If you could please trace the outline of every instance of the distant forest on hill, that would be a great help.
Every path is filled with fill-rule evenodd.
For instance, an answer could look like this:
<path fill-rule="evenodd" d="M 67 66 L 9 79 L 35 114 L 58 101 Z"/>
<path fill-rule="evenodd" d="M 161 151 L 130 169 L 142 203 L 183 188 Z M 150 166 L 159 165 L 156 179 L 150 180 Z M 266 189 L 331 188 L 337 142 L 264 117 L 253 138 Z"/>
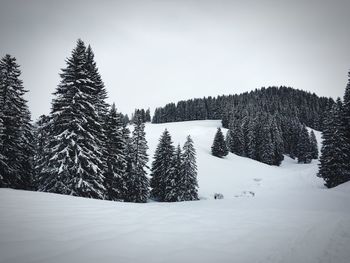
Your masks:
<path fill-rule="evenodd" d="M 292 158 L 297 158 L 300 163 L 307 163 L 318 156 L 314 135 L 307 131 L 306 126 L 322 132 L 326 114 L 331 108 L 335 102 L 332 98 L 319 97 L 312 93 L 287 87 L 268 87 L 237 95 L 231 95 L 187 100 L 176 103 L 170 103 L 161 108 L 156 108 L 152 121 L 154 123 L 212 119 L 221 119 L 223 127 L 230 129 L 226 136 L 226 144 L 230 152 L 272 165 L 279 165 L 283 159 L 283 154 L 287 154 Z"/>
<path fill-rule="evenodd" d="M 320 97 L 315 94 L 301 90 L 294 89 L 290 87 L 280 86 L 282 87 L 272 87 L 257 89 L 253 91 L 240 94 L 230 95 L 223 95 L 215 97 L 208 97 L 185 100 L 174 103 L 169 103 L 162 107 L 156 108 L 151 122 L 158 123 L 194 120 L 217 119 L 222 119 L 224 127 L 228 128 L 228 124 L 233 116 L 247 113 L 251 114 L 258 111 L 273 114 L 279 114 L 280 116 L 298 118 L 300 122 L 311 128 L 322 131 L 323 125 L 324 112 L 332 106 L 334 102 L 333 98 Z"/>

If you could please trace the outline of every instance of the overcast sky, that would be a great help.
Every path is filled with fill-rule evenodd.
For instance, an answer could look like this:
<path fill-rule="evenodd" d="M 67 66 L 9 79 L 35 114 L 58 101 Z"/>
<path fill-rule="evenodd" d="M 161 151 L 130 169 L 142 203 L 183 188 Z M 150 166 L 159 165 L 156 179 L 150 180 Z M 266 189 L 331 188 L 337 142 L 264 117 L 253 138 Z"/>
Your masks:
<path fill-rule="evenodd" d="M 350 0 L 306 1 L 243 0 L 239 1 L 149 1 L 145 0 L 81 1 L 66 0 L 62 1 L 0 0 L 0 45 L 1 57 L 7 53 L 16 57 L 21 67 L 25 88 L 29 90 L 27 97 L 34 120 L 40 115 L 49 112 L 52 95 L 59 81 L 59 73 L 74 46 L 77 39 L 81 38 L 93 48 L 98 66 L 109 95 L 109 102 L 115 102 L 119 110 L 125 113 L 131 113 L 135 107 L 143 108 L 161 106 L 168 102 L 175 102 L 181 99 L 239 93 L 273 85 L 285 85 L 300 89 L 311 91 L 323 96 L 343 96 L 347 80 L 347 73 L 350 67 Z"/>

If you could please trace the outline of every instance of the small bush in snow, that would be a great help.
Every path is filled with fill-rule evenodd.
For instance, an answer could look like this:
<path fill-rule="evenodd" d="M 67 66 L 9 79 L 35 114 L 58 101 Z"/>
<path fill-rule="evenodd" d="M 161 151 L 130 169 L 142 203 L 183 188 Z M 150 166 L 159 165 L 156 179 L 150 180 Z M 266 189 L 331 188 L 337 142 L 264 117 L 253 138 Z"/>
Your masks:
<path fill-rule="evenodd" d="M 224 195 L 220 193 L 215 193 L 214 195 L 214 199 L 224 199 Z"/>

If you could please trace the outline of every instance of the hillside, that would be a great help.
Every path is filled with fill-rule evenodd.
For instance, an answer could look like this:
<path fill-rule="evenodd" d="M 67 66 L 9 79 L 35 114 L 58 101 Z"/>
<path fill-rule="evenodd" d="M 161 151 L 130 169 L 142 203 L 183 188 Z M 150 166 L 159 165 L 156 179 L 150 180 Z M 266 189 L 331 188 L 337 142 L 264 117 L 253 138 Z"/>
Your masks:
<path fill-rule="evenodd" d="M 158 124 L 146 124 L 146 131 L 150 149 L 149 153 L 153 154 L 160 134 L 166 128 L 170 131 L 174 142 L 182 144 L 189 133 L 193 137 L 198 155 L 200 201 L 175 203 L 156 203 L 138 204 L 103 201 L 45 193 L 0 189 L 0 262 L 8 263 L 17 262 L 119 262 L 299 262 L 329 262 L 346 263 L 350 257 L 349 245 L 350 241 L 350 183 L 344 184 L 333 189 L 326 189 L 323 185 L 323 181 L 315 176 L 317 169 L 317 161 L 310 164 L 298 164 L 287 156 L 280 167 L 271 166 L 231 154 L 226 159 L 219 159 L 210 155 L 210 146 L 217 127 L 221 121 L 200 121 Z M 213 195 L 216 191 L 225 195 L 223 200 L 213 200 Z M 317 137 L 320 141 L 320 133 L 316 132 Z"/>

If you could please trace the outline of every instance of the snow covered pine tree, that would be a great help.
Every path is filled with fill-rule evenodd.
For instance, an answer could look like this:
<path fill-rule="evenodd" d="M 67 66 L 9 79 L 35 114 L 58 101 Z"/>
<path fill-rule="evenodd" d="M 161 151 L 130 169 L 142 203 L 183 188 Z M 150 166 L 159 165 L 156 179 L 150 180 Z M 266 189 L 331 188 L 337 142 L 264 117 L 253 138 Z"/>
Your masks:
<path fill-rule="evenodd" d="M 310 163 L 312 159 L 310 137 L 309 139 L 309 134 L 305 125 L 303 125 L 301 130 L 300 131 L 299 138 L 297 146 L 297 153 L 298 163 Z"/>
<path fill-rule="evenodd" d="M 123 125 L 120 118 L 120 114 L 117 113 L 115 106 L 115 104 L 113 104 L 108 115 L 106 117 L 105 129 L 106 137 L 106 146 L 105 157 L 107 165 L 107 169 L 105 173 L 105 180 L 104 184 L 107 192 L 106 198 L 110 200 L 119 200 L 123 199 L 123 193 L 125 192 L 125 188 L 126 158 L 125 153 L 126 143 L 123 136 Z"/>
<path fill-rule="evenodd" d="M 130 156 L 128 157 L 130 161 L 128 171 L 126 182 L 126 193 L 124 197 L 126 201 L 131 202 L 144 203 L 148 201 L 149 195 L 149 180 L 147 177 L 147 173 L 146 171 L 148 159 L 147 150 L 148 148 L 144 130 L 145 126 L 144 122 L 138 114 L 134 119 L 134 127 L 130 144 Z"/>
<path fill-rule="evenodd" d="M 166 193 L 166 187 L 168 178 L 173 168 L 172 162 L 174 154 L 174 147 L 172 143 L 171 137 L 168 131 L 166 129 L 160 138 L 159 143 L 156 149 L 154 156 L 154 161 L 152 162 L 151 175 L 151 186 L 152 188 L 151 193 L 151 197 L 159 201 L 165 201 Z"/>
<path fill-rule="evenodd" d="M 320 164 L 319 169 L 318 176 L 323 178 L 325 181 L 325 185 L 329 188 L 334 187 L 340 184 L 350 180 L 349 165 L 349 160 L 350 158 L 347 153 L 348 147 L 350 147 L 346 139 L 346 132 L 342 116 L 343 106 L 339 97 L 337 101 L 333 106 L 331 111 L 328 115 L 325 120 L 323 134 L 322 132 L 323 144 L 321 150 Z"/>
<path fill-rule="evenodd" d="M 221 158 L 227 155 L 228 153 L 228 151 L 226 143 L 222 132 L 220 128 L 218 128 L 214 138 L 214 141 L 211 149 L 212 153 L 212 155 L 217 157 Z"/>
<path fill-rule="evenodd" d="M 97 99 L 100 90 L 95 81 L 95 76 L 91 71 L 91 66 L 92 60 L 88 63 L 86 47 L 83 41 L 79 39 L 77 42 L 77 46 L 73 49 L 71 57 L 66 60 L 67 67 L 62 70 L 61 77 L 61 81 L 55 93 L 55 97 L 52 103 L 52 109 L 51 113 L 52 123 L 52 130 L 49 137 L 50 139 L 49 149 L 50 147 L 49 159 L 46 165 L 45 177 L 42 181 L 39 190 L 44 191 L 100 199 L 104 199 L 106 194 L 104 184 L 104 165 L 102 159 L 102 152 L 103 144 L 99 138 L 103 132 L 97 110 L 98 106 Z"/>
<path fill-rule="evenodd" d="M 184 191 L 180 197 L 180 200 L 189 201 L 198 200 L 198 190 L 197 173 L 196 156 L 196 152 L 194 147 L 192 138 L 188 135 L 185 143 L 183 147 L 182 160 L 181 172 L 184 183 Z"/>
<path fill-rule="evenodd" d="M 21 72 L 15 58 L 9 55 L 5 55 L 0 61 L 0 149 L 0 187 L 6 187 L 22 189 L 32 189 L 33 159 L 33 143 L 32 127 L 30 123 L 30 115 L 26 100 L 24 99 L 24 95 L 27 91 L 23 88 L 23 83 L 20 79 Z"/>

